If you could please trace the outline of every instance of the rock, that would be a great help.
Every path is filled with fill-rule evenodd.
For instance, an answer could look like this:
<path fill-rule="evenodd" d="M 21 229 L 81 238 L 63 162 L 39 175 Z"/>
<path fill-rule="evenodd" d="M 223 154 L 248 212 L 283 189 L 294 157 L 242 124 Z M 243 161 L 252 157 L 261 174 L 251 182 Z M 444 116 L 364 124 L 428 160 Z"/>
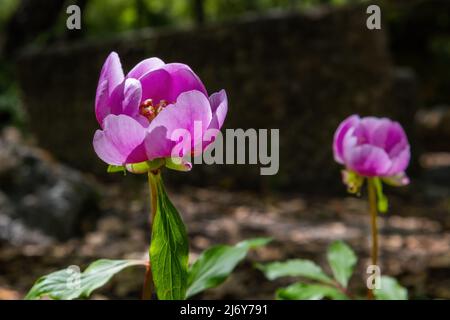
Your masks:
<path fill-rule="evenodd" d="M 18 218 L 13 218 L 15 209 L 6 196 L 2 193 L 0 193 L 0 243 L 4 241 L 17 246 L 22 245 L 37 243 L 44 245 L 53 243 L 52 238 L 48 237 L 40 231 L 28 227 Z"/>
<path fill-rule="evenodd" d="M 8 129 L 0 138 L 0 230 L 0 237 L 13 242 L 24 242 L 42 239 L 42 235 L 36 235 L 28 230 L 38 231 L 47 236 L 62 240 L 75 236 L 93 224 L 97 215 L 95 189 L 80 172 L 53 161 L 50 156 L 41 150 L 25 145 L 13 129 Z"/>

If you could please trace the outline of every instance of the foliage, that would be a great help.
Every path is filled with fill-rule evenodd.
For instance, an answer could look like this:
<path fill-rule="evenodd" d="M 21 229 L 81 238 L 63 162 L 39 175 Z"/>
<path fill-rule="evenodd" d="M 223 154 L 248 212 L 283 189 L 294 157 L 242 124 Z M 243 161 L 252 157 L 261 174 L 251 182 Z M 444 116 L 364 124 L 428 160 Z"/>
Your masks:
<path fill-rule="evenodd" d="M 150 248 L 150 257 L 152 272 L 158 298 L 162 300 L 181 300 L 185 298 L 188 280 L 188 257 L 189 251 L 188 240 L 184 224 L 178 212 L 171 202 L 167 195 L 159 174 L 152 178 L 156 179 L 157 197 L 156 213 L 152 229 L 152 238 Z"/>
<path fill-rule="evenodd" d="M 188 298 L 206 289 L 215 287 L 223 283 L 239 262 L 245 258 L 249 250 L 257 247 L 266 245 L 271 240 L 268 238 L 257 238 L 255 239 L 247 240 L 240 242 L 234 246 L 222 245 L 217 245 L 210 248 L 203 252 L 189 270 L 188 290 L 186 296 Z"/>
<path fill-rule="evenodd" d="M 54 272 L 39 278 L 27 294 L 25 299 L 38 299 L 44 297 L 60 300 L 85 299 L 89 297 L 94 290 L 99 288 L 104 285 L 116 274 L 129 267 L 136 266 L 145 266 L 148 262 L 137 260 L 114 260 L 103 259 L 93 262 L 83 273 L 77 273 L 77 270 L 71 267 Z M 186 299 L 207 289 L 216 287 L 225 281 L 237 265 L 240 262 L 245 258 L 249 250 L 265 245 L 271 240 L 268 238 L 256 238 L 240 242 L 234 246 L 224 245 L 217 245 L 205 250 L 188 270 L 187 295 L 180 296 L 181 289 L 160 292 L 159 299 L 170 298 Z"/>
<path fill-rule="evenodd" d="M 87 298 L 96 289 L 104 285 L 117 273 L 128 267 L 139 265 L 145 265 L 145 261 L 133 260 L 114 260 L 102 259 L 96 261 L 89 265 L 87 269 L 82 273 L 78 273 L 76 269 L 72 268 L 68 268 L 57 271 L 44 276 L 38 279 L 24 299 L 36 299 L 47 296 L 53 299 L 60 299 L 69 300 L 79 298 Z"/>
<path fill-rule="evenodd" d="M 408 294 L 406 289 L 400 285 L 396 279 L 382 275 L 381 280 L 381 289 L 375 289 L 374 292 L 375 297 L 379 300 L 407 300 Z"/>
<path fill-rule="evenodd" d="M 274 262 L 263 265 L 257 265 L 257 268 L 261 270 L 270 281 L 282 277 L 299 277 L 307 281 L 300 281 L 276 291 L 276 298 L 283 300 L 314 300 L 327 298 L 328 299 L 341 300 L 354 299 L 354 295 L 351 294 L 348 289 L 348 284 L 354 270 L 357 261 L 357 257 L 351 248 L 342 241 L 336 241 L 329 246 L 327 253 L 327 260 L 333 273 L 333 277 L 326 274 L 321 267 L 309 260 L 295 259 L 282 262 Z M 374 290 L 374 294 L 377 299 L 384 300 L 402 300 L 407 299 L 407 291 L 394 279 L 383 275 L 380 279 L 380 289 Z"/>

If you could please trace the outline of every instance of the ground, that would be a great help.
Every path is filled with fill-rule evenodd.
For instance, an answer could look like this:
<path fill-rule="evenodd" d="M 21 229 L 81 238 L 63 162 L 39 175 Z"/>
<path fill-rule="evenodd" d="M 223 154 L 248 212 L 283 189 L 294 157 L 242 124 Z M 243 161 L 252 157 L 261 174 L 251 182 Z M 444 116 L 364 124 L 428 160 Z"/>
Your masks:
<path fill-rule="evenodd" d="M 351 281 L 351 287 L 358 292 L 364 283 L 365 267 L 369 262 L 369 218 L 364 197 L 348 196 L 344 194 L 335 196 L 322 196 L 292 193 L 276 194 L 185 187 L 175 191 L 169 187 L 169 194 L 185 221 L 189 234 L 192 262 L 201 251 L 214 244 L 221 243 L 232 244 L 249 237 L 269 236 L 274 239 L 270 245 L 253 251 L 224 284 L 194 298 L 221 299 L 272 299 L 277 287 L 291 283 L 294 279 L 285 279 L 275 282 L 268 282 L 258 270 L 253 269 L 253 263 L 294 258 L 311 258 L 327 269 L 325 260 L 326 248 L 334 240 L 341 239 L 350 244 L 358 254 L 359 259 L 357 272 Z M 125 183 L 103 186 L 101 205 L 103 214 L 95 229 L 82 237 L 61 243 L 50 243 L 19 245 L 0 243 L 0 299 L 22 298 L 39 276 L 71 265 L 79 265 L 83 268 L 90 262 L 99 258 L 145 258 L 149 240 L 148 219 L 149 207 L 147 189 L 144 184 L 137 193 Z M 400 190 L 387 190 L 390 195 L 390 209 L 388 214 L 380 215 L 380 260 L 383 273 L 397 277 L 402 284 L 408 288 L 412 298 L 450 298 L 450 219 L 447 189 L 413 181 L 413 186 L 422 185 L 422 189 L 410 187 Z M 139 299 L 145 270 L 137 268 L 128 270 L 116 276 L 110 284 L 94 293 L 93 299 Z"/>

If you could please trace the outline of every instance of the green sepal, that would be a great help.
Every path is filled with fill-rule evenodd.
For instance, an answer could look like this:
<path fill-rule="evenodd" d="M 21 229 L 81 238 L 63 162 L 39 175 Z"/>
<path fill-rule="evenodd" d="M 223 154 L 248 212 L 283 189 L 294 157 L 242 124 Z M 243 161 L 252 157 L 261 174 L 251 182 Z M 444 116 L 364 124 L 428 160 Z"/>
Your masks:
<path fill-rule="evenodd" d="M 372 178 L 376 190 L 377 196 L 377 205 L 378 211 L 382 213 L 386 213 L 388 209 L 388 200 L 386 196 L 384 195 L 383 190 L 382 181 L 377 177 L 373 178 Z"/>
<path fill-rule="evenodd" d="M 410 181 L 408 177 L 405 172 L 403 172 L 396 175 L 387 177 L 382 177 L 381 180 L 388 185 L 392 186 L 397 187 L 408 185 Z"/>
<path fill-rule="evenodd" d="M 154 171 L 164 166 L 165 161 L 161 157 L 150 161 L 146 161 L 138 163 L 128 164 L 125 166 L 127 171 L 132 172 L 130 173 L 141 174 L 146 173 L 150 171 Z"/>
<path fill-rule="evenodd" d="M 342 170 L 342 178 L 343 182 L 347 187 L 347 191 L 352 194 L 360 194 L 360 191 L 362 186 L 364 182 L 364 177 L 351 170 Z"/>
<path fill-rule="evenodd" d="M 192 167 L 192 164 L 189 162 L 181 158 L 166 158 L 165 161 L 165 166 L 169 169 L 170 169 L 183 172 L 190 171 Z"/>
<path fill-rule="evenodd" d="M 123 172 L 124 175 L 126 175 L 126 168 L 124 166 L 110 165 L 109 165 L 107 169 L 107 173 L 114 173 Z"/>

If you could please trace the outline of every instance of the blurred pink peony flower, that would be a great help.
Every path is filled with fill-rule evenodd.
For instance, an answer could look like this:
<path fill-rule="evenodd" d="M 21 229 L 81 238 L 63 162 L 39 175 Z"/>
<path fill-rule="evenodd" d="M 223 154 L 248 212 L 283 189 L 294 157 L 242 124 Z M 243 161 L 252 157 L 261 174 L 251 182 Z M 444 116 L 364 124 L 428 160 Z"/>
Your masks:
<path fill-rule="evenodd" d="M 339 126 L 334 136 L 333 146 L 334 158 L 337 162 L 344 165 L 350 171 L 365 177 L 381 177 L 385 182 L 396 185 L 404 185 L 410 183 L 404 171 L 409 164 L 410 156 L 410 146 L 406 135 L 403 129 L 399 123 L 386 118 L 365 117 L 361 118 L 356 115 L 352 115 L 343 121 Z M 345 172 L 344 179 L 350 176 Z"/>

